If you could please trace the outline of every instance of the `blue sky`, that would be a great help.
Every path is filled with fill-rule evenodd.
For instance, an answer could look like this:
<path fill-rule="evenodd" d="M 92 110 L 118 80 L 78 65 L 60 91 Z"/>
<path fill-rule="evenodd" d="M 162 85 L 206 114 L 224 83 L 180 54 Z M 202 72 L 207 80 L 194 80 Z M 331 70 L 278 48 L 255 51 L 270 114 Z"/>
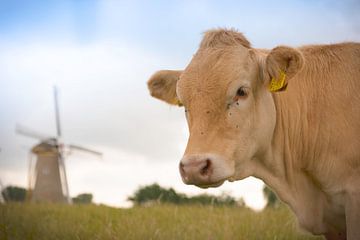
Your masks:
<path fill-rule="evenodd" d="M 297 44 L 320 42 L 329 42 L 331 33 L 334 40 L 352 40 L 353 35 L 345 29 L 359 33 L 359 3 L 352 1 L 318 1 L 258 1 L 142 1 L 68 1 L 3 1 L 0 5 L 0 32 L 2 38 L 25 42 L 34 38 L 41 40 L 58 41 L 71 41 L 85 44 L 103 38 L 120 39 L 156 49 L 160 51 L 179 51 L 175 48 L 181 43 L 182 47 L 190 48 L 196 45 L 200 37 L 199 33 L 207 29 L 215 27 L 234 27 L 246 33 L 255 46 L 270 47 L 276 43 Z M 302 38 L 298 38 L 299 32 L 304 34 Z M 339 36 L 335 36 L 336 33 L 343 33 Z"/>
<path fill-rule="evenodd" d="M 235 28 L 244 33 L 254 47 L 271 48 L 280 45 L 300 46 L 305 44 L 332 43 L 346 41 L 360 41 L 360 5 L 358 1 L 210 1 L 25 1 L 0 1 L 0 149 L 0 178 L 4 183 L 26 186 L 27 172 L 27 152 L 37 141 L 14 134 L 15 124 L 19 123 L 49 135 L 55 132 L 51 85 L 56 84 L 60 87 L 60 108 L 65 142 L 73 142 L 92 147 L 104 152 L 104 160 L 100 162 L 77 154 L 70 156 L 67 160 L 70 190 L 72 195 L 86 191 L 94 193 L 96 202 L 125 206 L 125 200 L 138 186 L 156 182 L 192 194 L 206 192 L 219 194 L 225 191 L 244 198 L 249 205 L 258 208 L 264 205 L 261 195 L 262 182 L 254 179 L 228 184 L 218 189 L 202 190 L 182 184 L 176 167 L 185 147 L 188 133 L 182 109 L 170 107 L 150 97 L 147 91 L 146 82 L 150 75 L 160 69 L 180 69 L 185 67 L 196 50 L 203 32 L 210 28 L 222 27 Z"/>

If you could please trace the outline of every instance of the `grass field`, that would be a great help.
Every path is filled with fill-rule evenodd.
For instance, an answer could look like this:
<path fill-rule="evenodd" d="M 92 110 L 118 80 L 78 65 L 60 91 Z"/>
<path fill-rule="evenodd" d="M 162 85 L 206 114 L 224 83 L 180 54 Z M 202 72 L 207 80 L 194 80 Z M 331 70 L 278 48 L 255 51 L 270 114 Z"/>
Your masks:
<path fill-rule="evenodd" d="M 22 240 L 29 239 L 39 240 L 46 239 L 97 239 L 101 240 L 112 239 L 164 239 L 168 240 L 175 239 L 257 239 L 261 240 L 270 239 L 321 239 L 304 234 L 297 229 L 295 219 L 288 209 L 284 207 L 277 209 L 268 209 L 258 213 L 252 211 L 248 209 L 232 207 L 190 206 L 179 206 L 165 205 L 149 207 L 137 207 L 129 209 L 117 209 L 104 206 L 88 205 L 75 205 L 69 206 L 65 205 L 37 204 L 9 204 L 0 206 L 0 239 Z"/>

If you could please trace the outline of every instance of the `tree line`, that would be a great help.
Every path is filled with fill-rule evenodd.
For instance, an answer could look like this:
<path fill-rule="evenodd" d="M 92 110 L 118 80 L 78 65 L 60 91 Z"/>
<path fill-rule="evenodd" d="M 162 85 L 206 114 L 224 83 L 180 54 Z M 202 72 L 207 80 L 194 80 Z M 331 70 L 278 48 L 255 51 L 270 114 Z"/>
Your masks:
<path fill-rule="evenodd" d="M 206 194 L 202 194 L 194 196 L 187 196 L 186 194 L 177 192 L 172 188 L 164 188 L 156 183 L 149 185 L 140 187 L 135 191 L 133 195 L 129 196 L 127 200 L 131 201 L 136 206 L 145 206 L 164 203 L 175 204 L 179 205 L 190 204 L 210 205 L 217 206 L 237 206 L 246 207 L 245 203 L 243 199 L 236 199 L 230 195 L 224 194 L 217 196 Z M 27 191 L 25 188 L 14 186 L 9 186 L 1 191 L 3 198 L 6 202 L 24 202 L 27 198 Z M 263 192 L 264 196 L 267 201 L 266 207 L 275 208 L 279 206 L 280 202 L 276 195 L 268 186 L 264 185 Z M 91 204 L 94 196 L 90 193 L 83 193 L 72 198 L 72 202 L 76 204 Z"/>
<path fill-rule="evenodd" d="M 8 186 L 1 191 L 2 196 L 5 202 L 24 202 L 27 200 L 28 192 L 25 188 L 20 187 L 16 186 Z M 88 204 L 92 203 L 93 195 L 90 193 L 82 193 L 72 198 L 72 202 L 78 204 Z"/>
<path fill-rule="evenodd" d="M 132 196 L 128 197 L 129 202 L 130 200 L 135 205 L 144 205 L 164 203 L 168 203 L 180 205 L 187 204 L 213 205 L 218 206 L 245 206 L 243 199 L 238 200 L 226 194 L 219 196 L 210 195 L 206 194 L 202 194 L 194 196 L 188 196 L 182 193 L 178 193 L 172 188 L 164 188 L 160 186 L 156 183 L 142 187 L 135 191 L 135 192 Z"/>

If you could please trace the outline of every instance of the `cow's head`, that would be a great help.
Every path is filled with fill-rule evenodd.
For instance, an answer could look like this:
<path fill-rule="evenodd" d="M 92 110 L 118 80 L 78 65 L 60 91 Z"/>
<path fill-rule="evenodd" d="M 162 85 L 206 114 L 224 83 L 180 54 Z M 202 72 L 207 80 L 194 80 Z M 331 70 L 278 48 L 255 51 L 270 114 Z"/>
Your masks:
<path fill-rule="evenodd" d="M 278 79 L 281 71 L 286 72 L 286 80 L 291 79 L 301 68 L 303 64 L 302 55 L 297 50 L 286 47 L 277 47 L 270 51 L 252 49 L 250 44 L 242 34 L 235 31 L 222 29 L 206 32 L 198 51 L 184 71 L 163 70 L 156 73 L 150 78 L 148 85 L 151 95 L 170 104 L 184 106 L 190 133 L 187 146 L 179 167 L 183 181 L 187 184 L 192 184 L 202 187 L 219 186 L 226 180 L 235 180 L 244 178 L 251 175 L 254 170 L 254 162 L 261 161 L 268 152 L 271 144 L 276 122 L 276 111 L 273 96 L 269 89 L 271 79 Z"/>

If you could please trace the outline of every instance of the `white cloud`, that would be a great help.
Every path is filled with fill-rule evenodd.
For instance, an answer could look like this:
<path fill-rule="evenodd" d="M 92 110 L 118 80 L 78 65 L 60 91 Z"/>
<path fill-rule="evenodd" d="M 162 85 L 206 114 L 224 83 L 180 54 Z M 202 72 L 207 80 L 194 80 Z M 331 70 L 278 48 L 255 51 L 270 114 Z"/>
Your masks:
<path fill-rule="evenodd" d="M 182 124 L 179 117 L 183 113 L 177 109 L 166 107 L 150 97 L 146 87 L 146 81 L 155 70 L 157 66 L 172 62 L 144 52 L 138 52 L 135 47 L 105 42 L 85 46 L 52 46 L 36 44 L 22 47 L 14 46 L 3 50 L 0 59 L 0 69 L 4 69 L 1 74 L 1 79 L 8 79 L 0 91 L 6 97 L 2 103 L 5 110 L 9 110 L 9 102 L 17 108 L 18 121 L 25 125 L 29 125 L 46 133 L 53 132 L 54 121 L 51 85 L 55 82 L 61 87 L 61 97 L 60 102 L 65 138 L 70 139 L 84 138 L 84 133 L 93 139 L 92 143 L 101 144 L 105 143 L 117 145 L 132 151 L 156 155 L 162 157 L 152 146 L 161 134 L 162 131 L 167 133 L 169 141 L 164 145 L 164 149 L 176 149 L 176 141 L 179 137 L 175 130 Z M 163 108 L 157 108 L 158 103 Z M 77 129 L 80 134 L 76 134 Z M 91 142 L 87 138 L 86 142 Z"/>

